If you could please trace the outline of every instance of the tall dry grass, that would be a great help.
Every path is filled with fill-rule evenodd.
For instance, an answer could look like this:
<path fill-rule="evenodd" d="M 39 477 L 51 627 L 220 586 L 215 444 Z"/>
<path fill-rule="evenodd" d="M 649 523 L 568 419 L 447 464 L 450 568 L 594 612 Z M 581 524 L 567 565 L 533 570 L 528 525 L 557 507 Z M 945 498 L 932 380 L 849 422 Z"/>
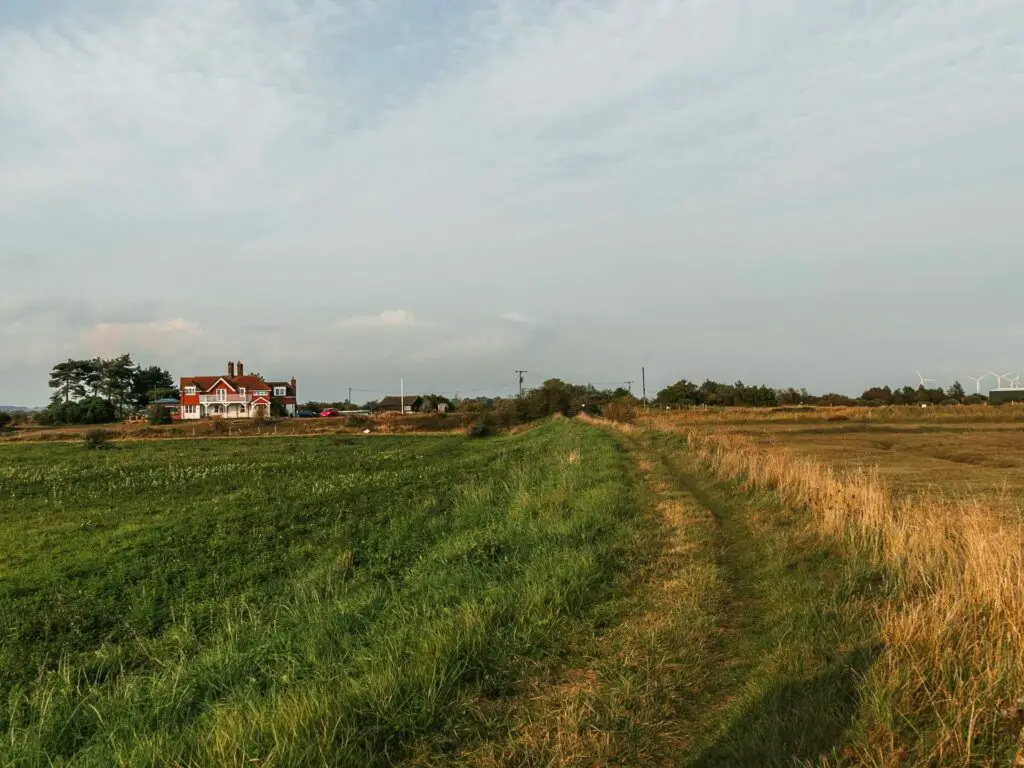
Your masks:
<path fill-rule="evenodd" d="M 882 423 L 972 423 L 1015 422 L 1024 421 L 1024 407 L 1013 405 L 998 407 L 983 405 L 922 407 L 918 406 L 896 406 L 874 407 L 859 406 L 758 408 L 730 407 L 693 408 L 685 410 L 651 410 L 644 412 L 644 419 L 656 426 L 710 423 L 749 422 L 782 422 L 805 423 L 833 422 Z"/>
<path fill-rule="evenodd" d="M 1017 747 L 1024 722 L 1024 538 L 1020 518 L 1002 514 L 973 499 L 951 501 L 922 496 L 901 500 L 889 492 L 875 471 L 843 472 L 780 447 L 762 447 L 740 434 L 687 431 L 688 444 L 720 478 L 740 478 L 752 488 L 774 490 L 785 502 L 807 508 L 819 532 L 843 541 L 854 557 L 885 574 L 886 583 L 880 619 L 885 647 L 863 685 L 863 737 L 853 746 L 858 760 L 874 765 L 1018 764 L 1024 766 L 1024 757 Z"/>

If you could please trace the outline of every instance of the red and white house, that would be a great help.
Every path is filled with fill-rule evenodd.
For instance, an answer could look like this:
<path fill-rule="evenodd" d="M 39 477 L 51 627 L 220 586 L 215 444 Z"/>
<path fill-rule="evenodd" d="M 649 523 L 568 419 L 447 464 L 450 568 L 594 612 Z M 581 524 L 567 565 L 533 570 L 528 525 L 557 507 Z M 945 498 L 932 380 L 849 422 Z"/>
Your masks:
<path fill-rule="evenodd" d="M 271 416 L 271 401 L 277 401 L 282 405 L 287 415 L 294 416 L 297 408 L 297 393 L 296 380 L 293 376 L 288 382 L 266 381 L 258 376 L 244 374 L 244 364 L 240 361 L 236 364 L 229 361 L 226 376 L 194 376 L 180 378 L 180 402 L 178 418 L 184 420 L 193 420 L 209 418 L 250 418 L 260 415 Z"/>

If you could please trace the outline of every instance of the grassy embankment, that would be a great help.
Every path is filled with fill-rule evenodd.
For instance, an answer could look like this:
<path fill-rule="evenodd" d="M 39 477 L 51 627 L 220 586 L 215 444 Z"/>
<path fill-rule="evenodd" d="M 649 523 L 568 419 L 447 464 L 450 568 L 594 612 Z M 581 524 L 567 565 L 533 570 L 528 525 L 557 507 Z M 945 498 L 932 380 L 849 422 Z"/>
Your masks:
<path fill-rule="evenodd" d="M 532 671 L 563 668 L 609 616 L 627 575 L 624 569 L 644 560 L 651 539 L 636 472 L 605 434 L 563 421 L 521 436 L 484 441 L 444 438 L 224 440 L 121 444 L 107 451 L 86 451 L 79 445 L 0 446 L 0 677 L 5 704 L 0 714 L 0 765 L 386 765 L 403 760 L 437 765 L 476 743 L 505 734 L 501 703 Z"/>

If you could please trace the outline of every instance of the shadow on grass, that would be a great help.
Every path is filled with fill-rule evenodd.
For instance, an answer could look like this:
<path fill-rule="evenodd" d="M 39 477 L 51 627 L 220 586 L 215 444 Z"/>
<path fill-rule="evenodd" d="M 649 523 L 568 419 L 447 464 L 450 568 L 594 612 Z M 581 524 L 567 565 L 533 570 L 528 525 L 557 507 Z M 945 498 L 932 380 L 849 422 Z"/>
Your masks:
<path fill-rule="evenodd" d="M 811 761 L 841 748 L 842 736 L 853 720 L 860 704 L 858 685 L 881 649 L 877 646 L 860 648 L 833 662 L 827 670 L 810 679 L 780 684 L 750 706 L 719 739 L 708 747 L 690 764 L 696 768 L 709 768 L 716 766 L 791 766 L 800 761 Z"/>

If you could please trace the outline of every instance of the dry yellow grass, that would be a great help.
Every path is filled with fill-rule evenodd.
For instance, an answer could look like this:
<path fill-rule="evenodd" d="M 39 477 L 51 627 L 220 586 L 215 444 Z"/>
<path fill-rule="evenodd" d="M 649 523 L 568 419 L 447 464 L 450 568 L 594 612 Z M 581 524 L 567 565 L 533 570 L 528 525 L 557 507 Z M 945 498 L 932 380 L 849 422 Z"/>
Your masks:
<path fill-rule="evenodd" d="M 1024 406 L 1014 405 L 995 407 L 976 405 L 972 406 L 933 406 L 925 408 L 913 406 L 864 407 L 860 406 L 756 408 L 698 408 L 668 411 L 652 409 L 643 412 L 643 419 L 663 423 L 685 423 L 690 424 L 754 422 L 809 423 L 839 422 L 876 423 L 923 423 L 976 424 L 980 422 L 1024 422 Z"/>
<path fill-rule="evenodd" d="M 752 488 L 773 490 L 788 503 L 809 509 L 818 532 L 843 541 L 853 556 L 882 567 L 889 576 L 891 595 L 882 614 L 885 650 L 864 682 L 864 727 L 869 737 L 853 748 L 856 758 L 872 765 L 908 764 L 976 764 L 977 751 L 1021 731 L 1020 707 L 1024 689 L 1024 532 L 1019 524 L 981 502 L 962 499 L 952 502 L 922 494 L 910 497 L 893 496 L 875 470 L 840 471 L 813 458 L 779 446 L 761 445 L 743 434 L 689 429 L 688 444 L 719 477 L 740 478 Z"/>
<path fill-rule="evenodd" d="M 775 417 L 767 411 L 762 419 L 751 419 L 748 410 L 737 409 L 736 414 L 717 413 L 714 420 L 698 420 L 689 412 L 654 413 L 646 424 L 668 431 L 727 431 L 744 435 L 766 448 L 782 446 L 838 469 L 877 471 L 887 488 L 901 495 L 916 495 L 922 492 L 942 497 L 949 503 L 965 498 L 1014 512 L 1024 505 L 1024 432 L 1015 418 L 1016 408 L 983 408 L 976 419 L 963 421 L 960 414 L 976 412 L 973 408 L 931 408 L 933 420 L 865 420 L 884 409 L 832 409 L 849 412 L 853 417 L 838 422 L 818 417 L 796 421 L 784 414 Z M 915 409 L 902 409 L 911 416 L 917 416 Z"/>

